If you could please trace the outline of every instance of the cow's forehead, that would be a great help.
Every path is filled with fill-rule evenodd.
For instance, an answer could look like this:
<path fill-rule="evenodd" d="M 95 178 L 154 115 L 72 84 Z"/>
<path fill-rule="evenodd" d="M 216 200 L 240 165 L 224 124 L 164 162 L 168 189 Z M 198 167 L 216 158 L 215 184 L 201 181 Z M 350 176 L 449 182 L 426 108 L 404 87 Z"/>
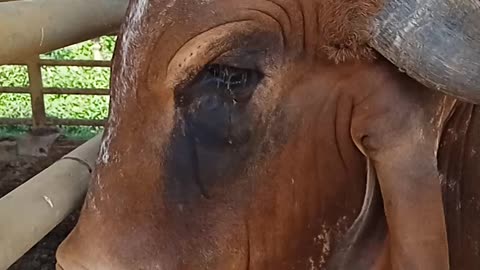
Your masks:
<path fill-rule="evenodd" d="M 188 0 L 132 0 L 124 36 L 127 41 L 134 42 L 136 36 L 141 36 L 141 30 L 153 31 L 142 36 L 151 40 L 155 39 L 158 33 L 173 29 L 173 38 L 192 38 L 178 36 L 187 32 L 194 34 L 215 26 L 232 21 L 265 17 L 279 24 L 281 29 L 288 32 L 286 39 L 290 42 L 295 39 L 305 39 L 314 40 L 315 46 L 330 58 L 343 61 L 354 58 L 370 57 L 370 52 L 364 51 L 367 43 L 371 36 L 371 21 L 382 5 L 383 0 L 357 0 L 351 1 L 335 0 Z"/>

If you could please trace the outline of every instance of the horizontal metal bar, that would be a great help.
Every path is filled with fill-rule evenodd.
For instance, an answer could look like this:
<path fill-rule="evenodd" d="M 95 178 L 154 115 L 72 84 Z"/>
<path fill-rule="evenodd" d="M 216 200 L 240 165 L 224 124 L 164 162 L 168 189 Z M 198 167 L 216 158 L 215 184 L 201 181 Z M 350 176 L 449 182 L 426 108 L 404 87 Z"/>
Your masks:
<path fill-rule="evenodd" d="M 106 119 L 101 120 L 79 119 L 69 119 L 51 118 L 47 118 L 47 125 L 54 125 L 77 126 L 104 126 Z M 32 118 L 0 118 L 0 125 L 25 125 L 32 126 Z"/>
<path fill-rule="evenodd" d="M 56 60 L 46 59 L 42 59 L 38 62 L 43 66 L 70 66 L 91 67 L 110 67 L 111 65 L 111 61 L 93 60 Z"/>
<path fill-rule="evenodd" d="M 0 118 L 0 125 L 32 125 L 32 119 L 30 118 Z"/>
<path fill-rule="evenodd" d="M 44 88 L 43 91 L 44 94 L 60 94 L 79 95 L 109 95 L 109 89 L 91 89 L 71 88 Z"/>
<path fill-rule="evenodd" d="M 18 94 L 26 94 L 30 93 L 28 88 L 18 87 L 1 87 L 0 89 L 0 93 Z"/>
<path fill-rule="evenodd" d="M 50 125 L 55 125 L 76 126 L 104 126 L 106 121 L 106 119 L 100 120 L 80 119 L 68 119 L 52 118 L 48 118 L 47 120 L 47 124 Z"/>
<path fill-rule="evenodd" d="M 38 63 L 42 66 L 68 66 L 89 67 L 106 67 L 110 68 L 111 64 L 111 61 L 103 60 L 64 60 L 44 59 L 40 59 Z M 7 64 L 5 65 L 26 65 L 26 61 L 15 61 Z"/>
<path fill-rule="evenodd" d="M 109 89 L 95 89 L 73 88 L 43 88 L 43 91 L 42 89 L 43 94 L 57 94 L 78 95 L 109 95 Z M 18 87 L 0 87 L 0 93 L 9 93 L 26 94 L 30 93 L 28 88 Z"/>
<path fill-rule="evenodd" d="M 3 43 L 0 47 L 0 64 L 8 63 L 30 58 L 35 55 L 51 51 L 117 31 L 124 18 L 129 0 L 69 0 L 67 6 L 65 0 L 37 0 L 35 1 L 15 1 L 2 3 L 0 10 L 0 39 Z"/>

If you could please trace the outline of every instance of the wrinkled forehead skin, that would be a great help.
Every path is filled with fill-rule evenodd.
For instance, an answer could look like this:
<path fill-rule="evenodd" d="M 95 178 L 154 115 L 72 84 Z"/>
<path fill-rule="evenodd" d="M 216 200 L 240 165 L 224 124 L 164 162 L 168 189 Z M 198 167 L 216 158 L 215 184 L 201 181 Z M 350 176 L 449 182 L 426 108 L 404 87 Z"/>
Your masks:
<path fill-rule="evenodd" d="M 353 106 L 352 93 L 367 84 L 368 65 L 350 61 L 370 59 L 372 53 L 367 47 L 369 19 L 380 6 L 374 1 L 302 0 L 132 0 L 128 9 L 126 22 L 122 27 L 112 69 L 112 89 L 110 115 L 100 152 L 99 162 L 77 226 L 60 248 L 59 261 L 64 269 L 229 269 L 324 269 L 333 250 L 359 214 L 365 194 L 365 161 L 350 137 L 350 118 Z M 209 135 L 202 137 L 203 128 L 189 129 L 190 121 L 203 121 L 199 113 L 211 89 L 198 88 L 190 82 L 211 62 L 261 71 L 264 76 L 247 104 L 227 105 L 232 147 L 217 147 Z M 176 93 L 189 90 L 195 93 L 198 106 L 192 105 L 183 111 Z M 218 128 L 222 121 L 221 112 L 210 114 L 201 125 Z M 348 84 L 350 77 L 355 84 Z"/>
<path fill-rule="evenodd" d="M 271 60 L 270 64 L 280 65 L 284 62 L 300 58 L 315 61 L 318 56 L 335 61 L 368 58 L 373 54 L 367 44 L 370 35 L 369 26 L 371 18 L 378 10 L 381 5 L 381 0 L 353 1 L 309 0 L 247 0 L 243 1 L 223 0 L 196 0 L 192 1 L 184 0 L 131 0 L 127 13 L 127 18 L 122 27 L 114 60 L 112 75 L 112 106 L 107 137 L 102 144 L 101 153 L 101 160 L 104 164 L 110 161 L 111 155 L 116 156 L 109 147 L 110 139 L 120 120 L 116 114 L 124 109 L 126 103 L 137 98 L 145 88 L 163 87 L 166 91 L 156 91 L 160 95 L 171 95 L 173 86 L 177 85 L 179 81 L 188 79 L 211 60 L 232 48 L 232 39 L 264 30 L 274 31 L 277 36 L 268 36 L 277 43 L 276 54 L 282 56 Z M 227 44 L 217 44 L 218 40 Z M 273 41 L 267 45 L 272 47 Z M 195 42 L 190 41 L 196 38 Z"/>

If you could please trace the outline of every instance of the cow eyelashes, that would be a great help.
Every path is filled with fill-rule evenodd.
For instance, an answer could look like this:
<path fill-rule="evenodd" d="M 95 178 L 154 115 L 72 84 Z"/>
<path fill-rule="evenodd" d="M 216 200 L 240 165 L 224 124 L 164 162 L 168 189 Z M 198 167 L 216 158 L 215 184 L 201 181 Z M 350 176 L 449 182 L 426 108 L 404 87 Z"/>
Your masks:
<path fill-rule="evenodd" d="M 248 100 L 263 76 L 260 72 L 250 69 L 246 69 L 240 68 L 217 64 L 211 64 L 206 66 L 202 84 L 206 83 L 210 86 L 223 91 L 236 102 L 240 102 Z"/>
<path fill-rule="evenodd" d="M 209 97 L 217 97 L 222 103 L 235 105 L 238 103 L 245 104 L 249 101 L 257 87 L 264 77 L 264 74 L 255 69 L 242 68 L 219 64 L 218 63 L 206 65 L 186 87 L 180 87 L 175 90 L 175 101 L 178 106 L 183 107 L 193 103 L 195 101 L 199 101 Z"/>
<path fill-rule="evenodd" d="M 207 67 L 208 72 L 204 79 L 209 80 L 213 80 L 217 83 L 217 88 L 220 88 L 220 86 L 225 87 L 230 90 L 239 86 L 241 87 L 245 87 L 247 83 L 248 76 L 248 72 L 244 70 L 235 70 L 232 68 L 227 66 L 223 66 L 216 64 L 214 64 Z"/>

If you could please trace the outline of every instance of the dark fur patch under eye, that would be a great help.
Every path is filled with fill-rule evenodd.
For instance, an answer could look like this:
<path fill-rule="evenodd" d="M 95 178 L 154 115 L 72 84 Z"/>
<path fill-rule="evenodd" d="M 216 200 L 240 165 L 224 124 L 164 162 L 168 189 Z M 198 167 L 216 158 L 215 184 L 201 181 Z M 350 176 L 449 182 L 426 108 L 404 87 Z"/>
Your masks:
<path fill-rule="evenodd" d="M 205 67 L 188 86 L 175 93 L 176 104 L 179 108 L 186 125 L 188 132 L 195 142 L 210 147 L 240 145 L 244 143 L 248 140 L 251 130 L 249 118 L 250 116 L 247 105 L 263 76 L 263 74 L 255 70 L 234 67 L 216 64 L 212 64 Z"/>

